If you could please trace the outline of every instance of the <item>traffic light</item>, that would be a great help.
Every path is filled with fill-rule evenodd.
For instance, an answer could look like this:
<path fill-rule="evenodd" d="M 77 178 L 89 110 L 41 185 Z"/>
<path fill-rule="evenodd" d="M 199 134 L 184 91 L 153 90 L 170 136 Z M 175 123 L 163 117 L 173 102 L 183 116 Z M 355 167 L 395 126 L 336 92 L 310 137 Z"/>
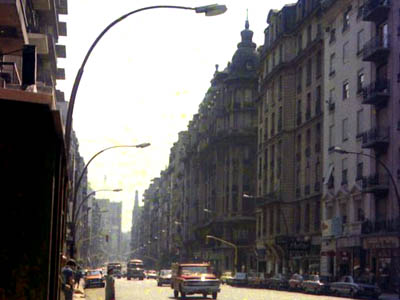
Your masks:
<path fill-rule="evenodd" d="M 107 235 L 109 234 L 105 235 L 105 239 L 108 244 L 109 240 L 109 235 Z"/>

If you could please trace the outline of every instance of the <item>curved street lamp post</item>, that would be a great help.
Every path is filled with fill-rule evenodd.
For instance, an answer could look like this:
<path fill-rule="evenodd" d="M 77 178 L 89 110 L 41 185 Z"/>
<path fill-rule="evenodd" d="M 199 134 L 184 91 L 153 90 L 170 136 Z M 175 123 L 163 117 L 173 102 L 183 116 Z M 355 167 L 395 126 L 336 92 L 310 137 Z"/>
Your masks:
<path fill-rule="evenodd" d="M 399 211 L 399 218 L 400 216 L 400 196 L 396 183 L 392 174 L 388 166 L 381 160 L 377 157 L 373 155 L 368 154 L 361 152 L 349 151 L 345 150 L 340 147 L 334 147 L 333 151 L 336 153 L 341 154 L 348 154 L 359 155 L 367 157 L 374 159 L 377 163 L 383 167 L 387 173 L 390 179 L 394 189 L 396 198 L 398 203 Z"/>

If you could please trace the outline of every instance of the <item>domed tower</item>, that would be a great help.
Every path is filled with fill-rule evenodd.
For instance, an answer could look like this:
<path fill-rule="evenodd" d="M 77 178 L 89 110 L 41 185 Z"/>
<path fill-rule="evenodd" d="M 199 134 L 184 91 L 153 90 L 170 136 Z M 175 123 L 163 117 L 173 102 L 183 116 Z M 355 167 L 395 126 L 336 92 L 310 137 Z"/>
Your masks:
<path fill-rule="evenodd" d="M 257 78 L 257 69 L 260 61 L 259 56 L 256 50 L 256 44 L 252 41 L 253 33 L 249 28 L 249 22 L 247 18 L 245 24 L 245 29 L 241 33 L 242 41 L 238 44 L 238 48 L 232 58 L 232 62 L 229 66 L 229 79 Z"/>

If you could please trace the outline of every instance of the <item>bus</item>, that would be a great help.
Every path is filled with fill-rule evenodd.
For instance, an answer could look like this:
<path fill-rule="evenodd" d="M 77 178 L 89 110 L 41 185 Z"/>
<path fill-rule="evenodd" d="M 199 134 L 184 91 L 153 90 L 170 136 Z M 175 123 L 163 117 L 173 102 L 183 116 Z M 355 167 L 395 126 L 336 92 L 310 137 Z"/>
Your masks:
<path fill-rule="evenodd" d="M 107 266 L 107 274 L 110 268 L 114 269 L 113 270 L 113 275 L 118 278 L 121 278 L 122 274 L 122 267 L 121 263 L 115 262 L 111 263 L 108 263 Z"/>
<path fill-rule="evenodd" d="M 138 278 L 139 280 L 143 280 L 145 276 L 144 273 L 144 268 L 143 261 L 139 259 L 132 259 L 131 261 L 130 259 L 127 265 L 127 280 L 129 280 L 132 278 Z"/>

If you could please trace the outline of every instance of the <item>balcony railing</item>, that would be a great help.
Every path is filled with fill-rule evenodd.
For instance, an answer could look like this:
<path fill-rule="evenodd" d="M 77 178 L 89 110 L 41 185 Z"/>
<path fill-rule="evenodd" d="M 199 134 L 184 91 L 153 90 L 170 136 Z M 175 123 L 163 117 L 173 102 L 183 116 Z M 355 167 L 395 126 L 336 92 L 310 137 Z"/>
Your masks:
<path fill-rule="evenodd" d="M 363 61 L 375 62 L 379 62 L 387 60 L 388 57 L 390 52 L 390 35 L 386 34 L 384 35 L 379 35 L 374 37 L 364 45 L 363 50 Z"/>
<path fill-rule="evenodd" d="M 362 134 L 362 148 L 371 148 L 379 152 L 385 152 L 387 149 L 389 143 L 390 129 L 389 127 L 375 127 L 367 131 Z"/>
<path fill-rule="evenodd" d="M 335 110 L 335 102 L 332 100 L 328 100 L 328 109 L 331 113 L 332 112 Z"/>
<path fill-rule="evenodd" d="M 387 19 L 389 11 L 390 11 L 391 1 L 389 0 L 367 0 L 363 7 L 363 20 L 366 21 L 376 22 L 379 23 L 386 19 Z"/>
<path fill-rule="evenodd" d="M 385 78 L 386 79 L 380 79 L 374 82 L 372 82 L 369 86 L 365 87 L 362 89 L 363 97 L 362 104 L 369 104 L 374 105 L 378 108 L 385 106 L 388 101 L 390 97 L 390 82 L 389 80 Z"/>
<path fill-rule="evenodd" d="M 1 78 L 7 86 L 9 84 L 14 85 L 18 85 L 20 86 L 22 84 L 20 76 L 18 70 L 16 66 L 16 63 L 12 62 L 0 62 L 0 84 L 1 82 Z"/>
<path fill-rule="evenodd" d="M 365 193 L 372 193 L 379 197 L 379 196 L 383 196 L 387 195 L 389 187 L 389 179 L 388 175 L 382 175 L 377 173 L 367 176 L 363 176 L 362 179 L 362 192 Z"/>
<path fill-rule="evenodd" d="M 374 221 L 367 220 L 362 223 L 362 234 L 368 234 L 385 233 L 400 232 L 400 217 L 396 217 L 398 218 L 379 221 Z"/>

